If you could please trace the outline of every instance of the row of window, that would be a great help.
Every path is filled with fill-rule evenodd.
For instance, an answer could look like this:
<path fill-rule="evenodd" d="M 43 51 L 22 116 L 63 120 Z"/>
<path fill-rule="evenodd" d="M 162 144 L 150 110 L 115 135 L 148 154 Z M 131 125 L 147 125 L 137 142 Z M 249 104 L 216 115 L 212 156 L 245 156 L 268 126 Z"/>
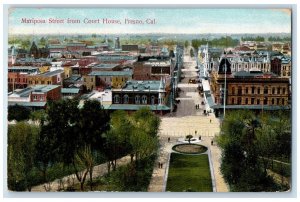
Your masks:
<path fill-rule="evenodd" d="M 246 98 L 238 97 L 237 99 L 235 98 L 231 98 L 231 104 L 235 104 L 240 105 L 244 104 L 247 105 L 249 104 L 254 105 L 258 105 L 262 104 L 266 105 L 270 104 L 273 105 L 285 105 L 286 103 L 285 98 L 273 98 L 269 100 L 269 103 L 267 98 L 264 98 L 263 102 L 258 98 L 259 99 L 251 98 Z M 242 103 L 243 99 L 246 102 Z"/>
<path fill-rule="evenodd" d="M 245 87 L 244 89 L 245 94 L 269 94 L 269 88 L 267 87 L 262 88 L 258 87 Z M 271 89 L 270 87 L 271 93 L 272 94 L 286 94 L 286 88 L 284 87 L 276 87 L 278 88 L 273 87 Z M 238 87 L 237 92 L 236 91 L 235 87 L 233 87 L 231 88 L 231 92 L 234 96 L 237 93 L 237 95 L 242 95 L 243 93 L 243 89 L 242 87 Z"/>
<path fill-rule="evenodd" d="M 262 68 L 266 69 L 264 68 L 269 68 L 270 66 L 270 64 L 268 63 L 257 64 L 251 63 L 253 64 L 249 65 L 249 68 L 253 68 L 255 67 Z M 232 68 L 242 68 L 242 66 L 242 65 L 237 63 L 233 63 L 232 66 Z M 246 65 L 243 65 L 243 67 L 247 69 L 248 68 L 248 64 L 244 64 Z"/>
<path fill-rule="evenodd" d="M 30 84 L 46 84 L 51 85 L 52 82 L 50 81 L 44 82 L 46 81 L 39 81 L 35 80 L 35 81 L 30 80 L 29 83 Z"/>
<path fill-rule="evenodd" d="M 120 95 L 114 95 L 114 103 L 116 104 L 120 103 L 127 104 L 129 103 L 129 97 L 126 93 L 125 95 L 121 97 Z M 146 95 L 140 96 L 141 95 L 136 95 L 134 98 L 134 103 L 137 104 L 148 104 L 148 97 Z M 155 99 L 156 99 L 154 95 L 152 95 L 150 99 L 150 104 L 153 105 L 155 104 Z M 164 98 L 159 98 L 158 101 L 159 104 L 162 104 L 164 102 Z M 122 97 L 122 102 L 121 100 Z"/>
<path fill-rule="evenodd" d="M 21 78 L 14 78 L 16 79 L 12 78 L 8 78 L 8 82 L 10 83 L 11 82 L 16 82 L 20 83 L 21 82 Z M 22 82 L 25 83 L 27 83 L 27 79 L 26 78 L 22 78 Z"/>
<path fill-rule="evenodd" d="M 105 82 L 110 81 L 111 83 L 112 79 L 111 76 L 108 80 L 107 77 L 105 77 L 104 80 Z M 123 76 L 120 80 L 120 81 L 125 82 L 123 81 L 127 81 L 127 78 L 126 80 Z M 90 78 L 90 82 L 93 82 L 94 81 L 93 78 L 94 77 Z M 119 81 L 119 79 L 117 76 L 116 79 L 117 83 Z M 85 83 L 87 81 L 85 77 L 84 80 Z"/>
<path fill-rule="evenodd" d="M 44 101 L 44 97 L 42 96 L 38 96 L 34 95 L 33 98 L 34 101 L 39 101 L 37 100 L 41 101 Z"/>

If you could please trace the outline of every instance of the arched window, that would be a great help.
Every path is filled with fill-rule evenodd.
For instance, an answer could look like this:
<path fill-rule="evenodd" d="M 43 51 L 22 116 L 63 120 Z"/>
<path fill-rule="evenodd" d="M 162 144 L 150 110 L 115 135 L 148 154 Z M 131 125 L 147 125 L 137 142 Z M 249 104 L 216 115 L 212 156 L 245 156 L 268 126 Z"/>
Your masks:
<path fill-rule="evenodd" d="M 275 94 L 275 88 L 273 86 L 272 90 L 272 94 Z"/>
<path fill-rule="evenodd" d="M 258 87 L 257 92 L 257 94 L 260 94 L 260 87 Z"/>
<path fill-rule="evenodd" d="M 155 103 L 155 96 L 151 96 L 151 105 L 154 105 Z"/>
<path fill-rule="evenodd" d="M 280 94 L 280 90 L 281 90 L 279 86 L 277 89 L 277 94 Z"/>
<path fill-rule="evenodd" d="M 135 104 L 140 104 L 140 97 L 141 96 L 137 95 L 135 97 Z"/>
<path fill-rule="evenodd" d="M 148 96 L 144 95 L 142 97 L 142 104 L 147 104 L 147 97 Z"/>
<path fill-rule="evenodd" d="M 233 96 L 235 93 L 235 89 L 236 88 L 232 87 L 232 92 Z"/>
<path fill-rule="evenodd" d="M 119 103 L 120 101 L 120 96 L 119 95 L 115 95 L 114 98 L 114 103 Z"/>
<path fill-rule="evenodd" d="M 264 94 L 268 94 L 268 87 L 265 86 L 264 89 Z"/>
<path fill-rule="evenodd" d="M 242 87 L 240 85 L 238 88 L 238 95 L 242 95 Z"/>
<path fill-rule="evenodd" d="M 124 104 L 128 104 L 129 102 L 129 98 L 127 94 L 126 93 L 123 97 L 123 102 Z"/>

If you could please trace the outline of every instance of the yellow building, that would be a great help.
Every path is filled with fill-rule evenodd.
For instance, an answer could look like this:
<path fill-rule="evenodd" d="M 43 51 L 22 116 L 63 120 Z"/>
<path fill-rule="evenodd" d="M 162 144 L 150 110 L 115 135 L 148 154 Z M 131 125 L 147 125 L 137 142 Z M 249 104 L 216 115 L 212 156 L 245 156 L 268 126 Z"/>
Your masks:
<path fill-rule="evenodd" d="M 31 75 L 28 76 L 27 82 L 29 86 L 32 85 L 62 85 L 63 80 L 64 78 L 64 74 L 63 70 L 54 70 L 56 71 L 46 72 L 41 74 Z"/>
<path fill-rule="evenodd" d="M 68 78 L 72 76 L 72 70 L 71 66 L 65 66 L 63 67 L 64 69 L 65 78 Z"/>
<path fill-rule="evenodd" d="M 108 87 L 115 88 L 122 88 L 127 81 L 132 79 L 132 72 L 131 70 L 129 71 L 93 71 L 87 75 L 83 77 L 83 81 L 88 90 L 91 90 L 95 88 L 95 87 L 100 88 L 104 88 Z"/>
<path fill-rule="evenodd" d="M 51 66 L 41 66 L 43 67 L 38 67 L 40 73 L 43 73 L 41 74 L 48 72 L 49 71 Z"/>

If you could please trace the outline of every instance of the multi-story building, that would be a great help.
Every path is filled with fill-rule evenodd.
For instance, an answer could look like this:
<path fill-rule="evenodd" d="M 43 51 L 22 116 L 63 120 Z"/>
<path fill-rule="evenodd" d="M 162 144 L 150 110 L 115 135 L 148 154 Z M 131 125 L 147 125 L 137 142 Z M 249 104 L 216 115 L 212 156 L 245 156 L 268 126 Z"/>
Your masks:
<path fill-rule="evenodd" d="M 136 80 L 127 81 L 125 85 L 121 88 L 112 89 L 112 105 L 108 108 L 111 110 L 116 110 L 135 111 L 143 107 L 149 107 L 153 111 L 159 113 L 165 113 L 170 111 L 170 109 L 167 105 L 168 97 L 167 92 L 165 88 L 165 83 L 162 78 L 160 81 L 134 81 Z"/>
<path fill-rule="evenodd" d="M 132 71 L 130 70 L 128 71 L 94 71 L 88 74 L 83 76 L 83 80 L 85 87 L 86 85 L 87 90 L 92 90 L 96 88 L 100 88 L 101 89 L 109 87 L 115 88 L 119 88 L 123 86 L 125 82 L 132 79 Z"/>
<path fill-rule="evenodd" d="M 57 100 L 61 99 L 61 86 L 59 85 L 36 85 L 34 86 L 30 86 L 24 89 L 17 89 L 12 92 L 8 94 L 8 104 L 9 106 L 14 105 L 19 105 L 34 108 L 45 108 L 48 100 Z"/>
<path fill-rule="evenodd" d="M 176 63 L 172 63 L 169 57 L 156 57 L 152 56 L 150 57 L 139 57 L 137 61 L 133 64 L 133 79 L 136 80 L 158 80 L 163 76 L 171 76 L 174 70 L 175 64 Z"/>
<path fill-rule="evenodd" d="M 289 107 L 289 97 L 290 93 L 289 88 L 289 78 L 285 78 L 279 77 L 272 73 L 264 73 L 260 71 L 251 71 L 249 72 L 243 71 L 232 73 L 230 64 L 228 61 L 226 64 L 227 73 L 225 75 L 225 59 L 222 59 L 218 72 L 213 72 L 211 79 L 211 87 L 214 97 L 215 106 L 213 106 L 214 109 L 219 110 L 223 109 L 224 105 L 224 100 L 225 98 L 226 109 L 243 109 L 264 110 L 285 109 Z M 226 87 L 225 84 L 225 76 L 226 78 Z"/>
<path fill-rule="evenodd" d="M 52 71 L 41 74 L 32 75 L 28 75 L 27 79 L 28 83 L 28 85 L 39 85 L 37 84 L 44 85 L 62 85 L 62 82 L 64 78 L 64 70 L 54 70 L 56 71 Z"/>
<path fill-rule="evenodd" d="M 31 75 L 35 75 L 39 73 L 39 69 L 38 67 L 26 66 L 14 66 L 12 67 L 8 67 L 8 91 L 12 91 L 13 89 L 22 88 L 26 88 L 28 85 L 28 76 Z"/>
<path fill-rule="evenodd" d="M 271 72 L 272 72 L 281 77 L 290 77 L 291 75 L 291 59 L 287 57 L 281 56 L 275 56 L 271 61 Z"/>

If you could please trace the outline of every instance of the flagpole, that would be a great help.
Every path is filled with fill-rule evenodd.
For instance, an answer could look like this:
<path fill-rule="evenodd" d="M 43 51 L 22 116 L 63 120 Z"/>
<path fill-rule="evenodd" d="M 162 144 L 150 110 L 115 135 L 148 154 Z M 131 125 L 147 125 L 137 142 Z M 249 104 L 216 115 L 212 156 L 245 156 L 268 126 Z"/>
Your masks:
<path fill-rule="evenodd" d="M 224 98 L 223 103 L 224 101 L 223 105 L 224 109 L 223 108 L 224 112 L 224 117 L 223 117 L 225 120 L 225 116 L 226 102 L 226 81 L 227 67 L 226 63 L 227 57 L 227 53 L 225 50 L 225 77 L 224 92 Z"/>

